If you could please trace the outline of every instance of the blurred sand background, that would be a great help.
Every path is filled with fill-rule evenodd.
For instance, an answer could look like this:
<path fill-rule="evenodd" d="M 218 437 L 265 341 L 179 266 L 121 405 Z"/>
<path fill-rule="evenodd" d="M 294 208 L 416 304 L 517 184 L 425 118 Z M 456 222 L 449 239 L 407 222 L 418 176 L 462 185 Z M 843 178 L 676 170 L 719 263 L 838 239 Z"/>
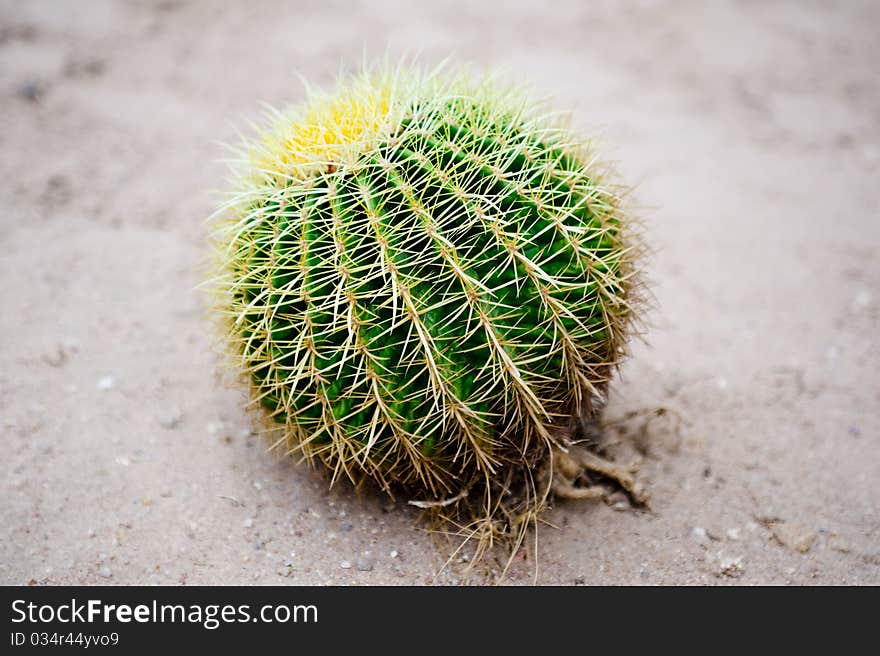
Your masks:
<path fill-rule="evenodd" d="M 389 584 L 458 583 L 458 562 L 434 579 L 445 552 L 419 527 L 416 509 L 355 493 L 273 454 L 252 434 L 240 392 L 218 384 L 195 268 L 204 250 L 205 221 L 227 176 L 218 142 L 231 142 L 246 118 L 258 119 L 261 100 L 280 107 L 304 96 L 296 72 L 327 87 L 340 66 L 375 56 L 419 52 L 424 63 L 452 60 L 508 69 L 575 112 L 576 126 L 597 135 L 644 207 L 647 237 L 656 252 L 647 267 L 656 303 L 646 344 L 639 344 L 614 387 L 609 416 L 664 406 L 670 413 L 644 427 L 634 418 L 613 435 L 620 458 L 641 457 L 640 474 L 654 498 L 651 513 L 635 512 L 622 503 L 559 502 L 539 532 L 537 582 L 545 584 L 880 584 L 880 66 L 880 4 L 869 2 L 260 2 L 6 2 L 0 8 L 0 442 L 0 583 L 9 584 Z M 532 583 L 536 556 L 533 545 L 518 555 L 508 582 Z"/>

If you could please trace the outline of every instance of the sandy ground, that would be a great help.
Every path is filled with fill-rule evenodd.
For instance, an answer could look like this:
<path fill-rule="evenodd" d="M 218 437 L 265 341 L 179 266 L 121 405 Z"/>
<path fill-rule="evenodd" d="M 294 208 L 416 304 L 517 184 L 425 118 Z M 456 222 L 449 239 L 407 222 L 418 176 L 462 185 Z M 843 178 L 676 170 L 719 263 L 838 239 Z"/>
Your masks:
<path fill-rule="evenodd" d="M 576 111 L 577 126 L 599 135 L 641 203 L 654 256 L 646 265 L 656 302 L 645 344 L 639 344 L 615 386 L 609 416 L 664 406 L 670 412 L 643 430 L 631 419 L 618 439 L 623 458 L 642 451 L 641 474 L 654 499 L 649 514 L 584 501 L 558 504 L 539 533 L 537 581 L 544 584 L 880 584 L 880 220 L 880 56 L 877 3 L 831 3 L 335 2 L 155 3 L 5 1 L 0 14 L 0 222 L 0 501 L 0 583 L 420 584 L 433 582 L 444 551 L 418 526 L 416 509 L 356 495 L 344 485 L 328 492 L 323 477 L 271 454 L 251 432 L 241 393 L 218 383 L 195 268 L 204 250 L 204 222 L 225 182 L 219 142 L 235 140 L 235 127 L 259 115 L 259 101 L 280 105 L 302 98 L 297 71 L 326 86 L 342 63 L 382 54 L 418 51 L 428 64 L 452 54 L 455 61 L 505 67 Z M 511 582 L 531 583 L 536 556 L 532 547 L 512 567 Z M 460 581 L 456 565 L 435 579 L 441 584 Z"/>

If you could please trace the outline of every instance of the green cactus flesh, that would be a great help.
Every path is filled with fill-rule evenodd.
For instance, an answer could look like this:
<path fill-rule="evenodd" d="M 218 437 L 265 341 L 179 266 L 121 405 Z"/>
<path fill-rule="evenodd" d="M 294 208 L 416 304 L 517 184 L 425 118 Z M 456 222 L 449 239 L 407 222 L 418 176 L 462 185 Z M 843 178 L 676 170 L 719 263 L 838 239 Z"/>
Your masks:
<path fill-rule="evenodd" d="M 336 472 L 389 484 L 419 484 L 436 494 L 454 491 L 475 475 L 491 476 L 508 463 L 531 464 L 573 412 L 582 411 L 603 388 L 619 355 L 631 316 L 632 251 L 617 196 L 604 185 L 587 148 L 567 129 L 554 125 L 516 95 L 456 79 L 412 77 L 409 82 L 360 80 L 360 85 L 392 86 L 394 98 L 379 127 L 335 162 L 317 157 L 305 168 L 282 157 L 288 168 L 249 164 L 221 232 L 222 302 L 229 321 L 228 334 L 240 363 L 248 373 L 254 397 L 284 430 L 286 447 L 321 459 Z"/>

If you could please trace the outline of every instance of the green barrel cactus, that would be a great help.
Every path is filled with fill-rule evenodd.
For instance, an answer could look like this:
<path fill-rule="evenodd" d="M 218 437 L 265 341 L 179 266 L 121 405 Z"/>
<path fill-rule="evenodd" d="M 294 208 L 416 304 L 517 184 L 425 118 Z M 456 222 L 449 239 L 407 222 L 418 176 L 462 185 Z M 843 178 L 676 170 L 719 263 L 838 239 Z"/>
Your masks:
<path fill-rule="evenodd" d="M 508 472 L 528 473 L 547 460 L 554 445 L 564 450 L 571 418 L 591 416 L 622 353 L 634 316 L 636 253 L 631 224 L 588 143 L 539 103 L 492 79 L 475 79 L 468 74 L 383 68 L 343 78 L 333 96 L 315 95 L 289 113 L 273 113 L 270 125 L 240 150 L 234 189 L 215 220 L 216 293 L 235 367 L 246 374 L 253 399 L 274 422 L 285 448 L 323 462 L 335 476 L 373 480 L 387 490 L 406 489 L 422 499 L 460 498 L 472 485 L 498 480 Z"/>

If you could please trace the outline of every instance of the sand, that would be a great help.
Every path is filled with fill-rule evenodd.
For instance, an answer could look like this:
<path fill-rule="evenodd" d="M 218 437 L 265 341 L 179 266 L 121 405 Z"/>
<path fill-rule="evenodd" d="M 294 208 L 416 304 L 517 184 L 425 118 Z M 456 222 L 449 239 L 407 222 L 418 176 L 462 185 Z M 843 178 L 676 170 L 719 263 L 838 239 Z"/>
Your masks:
<path fill-rule="evenodd" d="M 430 65 L 447 56 L 482 67 L 502 66 L 567 107 L 634 188 L 654 255 L 644 264 L 655 300 L 645 335 L 614 384 L 608 417 L 665 407 L 668 413 L 645 426 L 635 417 L 610 434 L 620 459 L 636 458 L 652 500 L 651 512 L 636 512 L 623 503 L 561 502 L 547 515 L 535 544 L 519 553 L 505 583 L 578 584 L 880 584 L 880 220 L 880 80 L 877 3 L 497 2 L 268 2 L 226 3 L 5 1 L 0 12 L 0 203 L 0 440 L 0 584 L 449 584 L 463 581 L 459 563 L 435 577 L 446 552 L 418 523 L 418 510 L 339 486 L 329 492 L 322 476 L 271 453 L 252 431 L 240 391 L 219 382 L 196 269 L 205 244 L 205 222 L 226 182 L 220 142 L 232 142 L 247 119 L 260 119 L 260 101 L 280 106 L 304 97 L 297 73 L 329 86 L 341 64 L 416 51 Z"/>

